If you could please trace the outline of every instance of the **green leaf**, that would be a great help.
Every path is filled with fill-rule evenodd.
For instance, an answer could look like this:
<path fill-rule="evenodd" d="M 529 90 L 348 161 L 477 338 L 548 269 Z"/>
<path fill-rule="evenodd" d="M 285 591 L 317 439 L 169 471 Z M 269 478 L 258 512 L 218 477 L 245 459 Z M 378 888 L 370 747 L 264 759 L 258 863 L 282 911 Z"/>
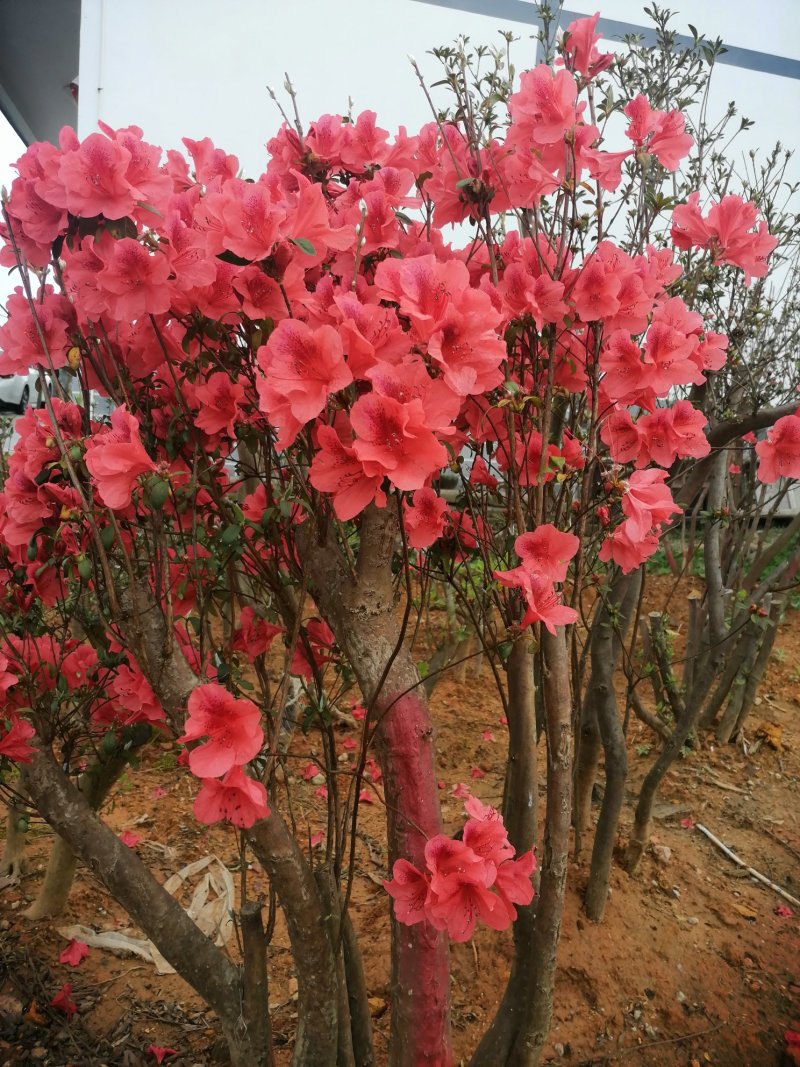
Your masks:
<path fill-rule="evenodd" d="M 241 526 L 235 523 L 231 523 L 222 531 L 221 538 L 221 542 L 226 545 L 230 545 L 238 541 L 241 533 Z"/>
<path fill-rule="evenodd" d="M 316 255 L 315 247 L 308 239 L 301 237 L 296 238 L 290 238 L 292 244 L 294 244 L 304 252 L 309 255 Z"/>

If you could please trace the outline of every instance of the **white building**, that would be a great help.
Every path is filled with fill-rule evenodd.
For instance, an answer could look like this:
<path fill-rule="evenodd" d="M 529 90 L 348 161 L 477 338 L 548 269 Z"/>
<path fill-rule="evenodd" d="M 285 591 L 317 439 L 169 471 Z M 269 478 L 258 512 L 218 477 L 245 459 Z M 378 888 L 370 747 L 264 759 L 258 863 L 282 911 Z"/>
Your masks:
<path fill-rule="evenodd" d="M 538 7 L 528 0 L 345 0 L 337 5 L 324 0 L 91 0 L 1 0 L 0 5 L 0 108 L 23 140 L 55 139 L 62 124 L 76 125 L 81 137 L 95 129 L 99 118 L 114 126 L 138 124 L 148 140 L 164 147 L 180 147 L 181 136 L 205 137 L 239 156 L 246 174 L 257 175 L 264 160 L 263 144 L 281 121 L 265 87 L 281 88 L 287 72 L 298 92 L 301 116 L 306 122 L 325 112 L 345 112 L 351 99 L 356 113 L 366 108 L 377 110 L 380 124 L 392 130 L 402 123 L 410 129 L 429 120 L 430 113 L 406 57 L 413 53 L 433 82 L 438 68 L 428 51 L 465 33 L 475 43 L 499 43 L 498 30 L 511 29 L 520 39 L 514 48 L 517 70 L 534 63 Z M 796 143 L 800 110 L 800 4 L 795 0 L 763 0 L 756 13 L 750 0 L 693 0 L 674 21 L 679 32 L 687 33 L 690 20 L 707 38 L 722 37 L 728 49 L 714 77 L 711 114 L 733 100 L 758 125 L 746 147 Z M 629 32 L 650 32 L 642 0 L 569 0 L 560 25 L 602 7 L 600 28 L 610 45 Z M 75 83 L 79 83 L 79 101 L 73 100 Z"/>

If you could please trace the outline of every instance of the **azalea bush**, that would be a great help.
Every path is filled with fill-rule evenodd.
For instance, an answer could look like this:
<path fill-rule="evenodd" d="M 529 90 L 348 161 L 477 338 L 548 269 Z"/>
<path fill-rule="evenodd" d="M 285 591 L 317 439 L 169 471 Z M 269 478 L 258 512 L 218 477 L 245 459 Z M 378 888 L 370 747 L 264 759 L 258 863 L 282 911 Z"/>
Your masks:
<path fill-rule="evenodd" d="M 604 746 L 620 741 L 608 670 L 637 602 L 629 584 L 683 510 L 670 488 L 671 474 L 712 454 L 701 395 L 724 369 L 729 341 L 685 275 L 677 253 L 688 253 L 703 277 L 739 271 L 746 287 L 765 276 L 776 241 L 755 203 L 732 194 L 709 200 L 699 188 L 678 205 L 662 193 L 696 143 L 678 106 L 605 91 L 616 60 L 597 51 L 596 17 L 572 23 L 555 59 L 515 78 L 499 61 L 483 76 L 457 50 L 440 52 L 457 103 L 416 133 L 387 134 L 373 113 L 284 124 L 269 142 L 266 169 L 255 181 L 240 177 L 238 160 L 203 139 L 163 154 L 134 126 L 29 147 L 3 207 L 3 263 L 21 272 L 0 336 L 0 373 L 37 368 L 58 383 L 45 408 L 23 415 L 0 497 L 0 686 L 5 697 L 0 752 L 13 814 L 6 868 L 19 863 L 19 812 L 39 815 L 57 832 L 63 854 L 35 914 L 57 911 L 69 889 L 69 863 L 80 857 L 219 1017 L 234 1064 L 271 1062 L 261 910 L 241 900 L 242 968 L 209 940 L 95 811 L 150 738 L 172 739 L 197 783 L 194 815 L 202 824 L 229 823 L 263 866 L 285 915 L 299 989 L 295 1064 L 373 1063 L 374 1057 L 357 934 L 348 914 L 359 809 L 380 782 L 388 827 L 387 906 L 392 905 L 391 1064 L 450 1064 L 448 940 L 468 940 L 478 922 L 514 934 L 514 961 L 505 996 L 473 1063 L 536 1064 L 548 1032 L 572 818 L 573 747 L 586 692 L 604 695 L 597 722 Z M 479 639 L 507 718 L 509 754 L 504 800 L 488 806 L 463 789 L 467 822 L 446 835 L 440 811 L 433 725 L 415 651 L 416 615 L 438 589 L 447 589 Z M 786 411 L 757 449 L 761 481 L 800 476 L 798 415 Z M 319 821 L 328 827 L 315 859 L 290 813 L 287 778 L 319 773 Z M 595 843 L 594 909 L 602 915 L 618 808 L 609 807 Z M 546 748 L 544 833 L 538 831 L 537 702 Z M 352 764 L 339 760 L 342 720 L 359 729 Z M 305 774 L 305 740 L 317 736 L 321 755 Z M 461 486 L 457 504 L 441 495 L 445 471 Z M 94 395 L 114 403 L 109 419 L 94 417 Z M 692 684 L 703 686 L 716 663 L 710 654 Z M 594 679 L 585 684 L 576 666 L 589 657 Z"/>

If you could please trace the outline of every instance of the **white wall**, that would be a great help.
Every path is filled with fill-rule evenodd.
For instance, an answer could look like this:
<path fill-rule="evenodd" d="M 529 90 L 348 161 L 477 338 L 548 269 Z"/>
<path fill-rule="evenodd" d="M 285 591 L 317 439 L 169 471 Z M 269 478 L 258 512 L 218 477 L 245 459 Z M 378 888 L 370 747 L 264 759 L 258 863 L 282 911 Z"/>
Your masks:
<path fill-rule="evenodd" d="M 94 129 L 99 117 L 114 126 L 138 123 L 151 143 L 180 148 L 180 138 L 210 136 L 215 143 L 239 156 L 246 174 L 254 176 L 263 168 L 265 143 L 281 121 L 264 86 L 281 87 L 287 70 L 298 92 L 302 119 L 307 122 L 323 113 L 346 111 L 351 96 L 356 113 L 366 108 L 377 110 L 380 124 L 391 131 L 405 123 L 411 131 L 432 117 L 406 57 L 411 52 L 434 82 L 439 65 L 425 52 L 464 33 L 475 43 L 499 43 L 498 29 L 512 28 L 523 39 L 514 47 L 518 70 L 533 62 L 532 26 L 404 0 L 227 0 L 83 0 L 80 77 L 79 132 L 83 137 Z M 733 45 L 800 58 L 800 0 L 761 0 L 756 14 L 752 0 L 690 0 L 675 23 L 685 33 L 690 20 L 708 37 L 720 36 Z M 720 65 L 715 75 L 711 113 L 722 111 L 729 100 L 736 100 L 743 112 L 758 122 L 757 130 L 741 147 L 797 144 L 800 109 L 800 82 Z M 642 0 L 567 0 L 564 6 L 635 23 L 646 24 Z"/>

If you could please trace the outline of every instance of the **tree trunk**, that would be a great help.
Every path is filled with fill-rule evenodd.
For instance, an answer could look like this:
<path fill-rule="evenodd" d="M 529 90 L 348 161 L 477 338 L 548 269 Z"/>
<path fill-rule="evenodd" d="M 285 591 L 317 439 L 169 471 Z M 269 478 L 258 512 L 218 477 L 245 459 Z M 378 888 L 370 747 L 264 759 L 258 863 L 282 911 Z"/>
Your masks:
<path fill-rule="evenodd" d="M 16 884 L 21 878 L 27 866 L 26 853 L 26 829 L 20 829 L 20 820 L 24 818 L 26 813 L 22 807 L 16 805 L 12 800 L 8 802 L 6 821 L 6 836 L 3 854 L 0 860 L 0 888 L 5 884 Z M 17 792 L 22 795 L 25 791 L 25 775 L 23 767 L 20 772 L 17 788 Z"/>
<path fill-rule="evenodd" d="M 627 774 L 627 758 L 625 738 L 618 713 L 614 683 L 614 674 L 641 588 L 642 573 L 640 569 L 630 575 L 618 574 L 595 620 L 591 637 L 591 677 L 586 699 L 595 709 L 604 751 L 605 789 L 594 841 L 590 871 L 585 900 L 585 909 L 589 918 L 597 922 L 602 920 L 606 904 L 615 839 L 624 800 Z"/>
<path fill-rule="evenodd" d="M 374 1067 L 375 1063 L 373 1035 L 366 982 L 364 974 L 362 957 L 355 930 L 349 915 L 345 913 L 342 920 L 343 948 L 353 1045 L 356 1067 Z"/>
<path fill-rule="evenodd" d="M 503 814 L 510 841 L 519 855 L 535 845 L 537 826 L 538 788 L 536 737 L 536 707 L 533 669 L 534 659 L 529 636 L 525 633 L 513 646 L 507 662 L 509 739 L 507 770 Z M 532 952 L 535 901 L 530 906 L 518 908 L 518 917 L 513 926 L 514 954 L 511 971 L 501 1003 L 471 1062 L 472 1067 L 489 1067 L 493 1064 L 508 1064 L 529 998 L 535 962 Z"/>
<path fill-rule="evenodd" d="M 319 892 L 308 864 L 282 819 L 275 811 L 269 817 L 256 823 L 246 834 L 255 855 L 268 875 L 285 915 L 298 982 L 298 1018 L 293 1061 L 295 1067 L 334 1067 L 337 1059 L 338 1027 L 336 968 Z"/>
<path fill-rule="evenodd" d="M 261 912 L 261 902 L 249 901 L 241 906 L 240 914 L 243 948 L 243 1018 L 258 1058 L 258 1067 L 274 1067 L 271 1026 L 269 1012 L 267 957 L 267 947 Z"/>
<path fill-rule="evenodd" d="M 28 919 L 35 920 L 59 915 L 66 905 L 73 885 L 77 864 L 76 856 L 67 843 L 59 836 L 55 836 L 44 879 L 36 899 L 24 914 Z M 77 785 L 94 811 L 98 811 L 113 787 L 125 771 L 131 757 L 140 746 L 136 745 L 124 754 L 114 754 L 104 761 L 96 763 L 80 776 Z"/>
<path fill-rule="evenodd" d="M 547 757 L 547 794 L 540 888 L 533 919 L 529 909 L 521 909 L 515 929 L 515 963 L 503 1001 L 493 1022 L 471 1062 L 469 1067 L 537 1067 L 551 1023 L 557 952 L 566 884 L 572 804 L 573 732 L 569 663 L 564 630 L 560 627 L 556 636 L 542 631 L 544 708 L 546 721 Z M 508 1032 L 513 1030 L 513 1043 L 508 1040 Z M 524 954 L 519 951 L 521 941 L 525 947 Z"/>
<path fill-rule="evenodd" d="M 320 543 L 310 525 L 298 532 L 298 546 L 314 582 L 317 604 L 348 658 L 371 714 L 386 797 L 389 864 L 402 857 L 425 870 L 425 842 L 442 831 L 433 746 L 433 728 L 420 678 L 399 628 L 393 592 L 392 560 L 398 531 L 397 517 L 390 507 L 381 511 L 371 505 L 362 518 L 357 574 L 351 574 L 331 537 Z M 425 922 L 409 927 L 398 924 L 392 916 L 392 1013 L 389 1067 L 449 1067 L 452 1061 L 449 1020 L 449 958 L 447 938 Z"/>
<path fill-rule="evenodd" d="M 259 1067 L 258 1053 L 241 1023 L 242 989 L 238 970 L 195 924 L 180 905 L 155 879 L 133 850 L 126 847 L 112 830 L 99 820 L 80 791 L 60 769 L 50 753 L 39 751 L 25 770 L 32 802 L 42 816 L 86 864 L 153 942 L 163 955 L 219 1017 L 228 1046 L 233 1067 Z"/>

